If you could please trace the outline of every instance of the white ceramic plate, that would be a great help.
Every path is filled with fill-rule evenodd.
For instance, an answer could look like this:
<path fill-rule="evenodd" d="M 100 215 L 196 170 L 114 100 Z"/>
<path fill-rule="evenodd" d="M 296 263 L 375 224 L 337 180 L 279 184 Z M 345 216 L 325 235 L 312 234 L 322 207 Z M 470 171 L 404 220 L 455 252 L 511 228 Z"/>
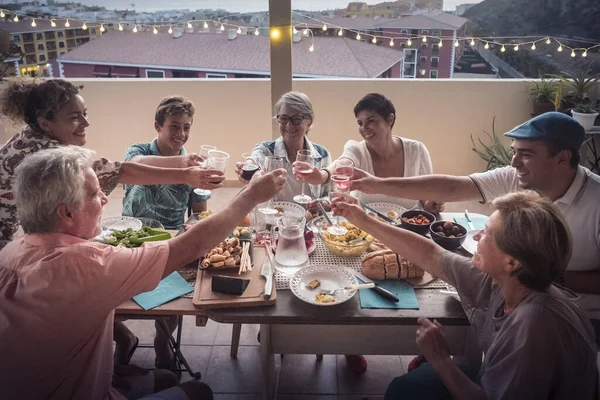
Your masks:
<path fill-rule="evenodd" d="M 399 205 L 394 204 L 390 203 L 385 203 L 379 202 L 381 203 L 371 203 L 367 204 L 368 206 L 381 213 L 384 215 L 389 216 L 386 214 L 390 211 L 394 211 L 398 214 L 398 218 L 396 220 L 399 222 L 401 214 L 408 210 L 407 209 Z"/>
<path fill-rule="evenodd" d="M 278 201 L 274 202 L 274 207 L 279 208 L 283 208 L 284 212 L 289 213 L 293 215 L 305 216 L 306 212 L 306 210 L 300 205 L 295 203 L 282 201 Z M 281 215 L 276 215 L 279 216 Z"/>
<path fill-rule="evenodd" d="M 335 302 L 331 303 L 320 303 L 316 302 L 315 297 L 322 289 L 331 290 L 339 289 L 349 285 L 359 284 L 356 276 L 349 271 L 344 267 L 329 265 L 322 265 L 318 266 L 313 266 L 302 268 L 295 273 L 290 280 L 290 288 L 293 294 L 301 300 L 313 305 L 322 306 L 333 306 L 345 302 L 353 297 L 357 291 L 339 291 L 335 296 Z M 306 287 L 308 283 L 317 278 L 321 283 L 320 287 L 313 290 Z"/>
<path fill-rule="evenodd" d="M 142 221 L 136 218 L 124 216 L 118 216 L 116 217 L 106 217 L 101 220 L 102 227 L 107 229 L 114 230 L 125 230 L 129 228 L 136 230 L 142 229 Z"/>
<path fill-rule="evenodd" d="M 472 230 L 467 232 L 467 235 L 464 242 L 462 244 L 463 249 L 472 255 L 474 254 L 477 248 L 477 243 L 474 239 L 474 235 L 480 230 Z"/>

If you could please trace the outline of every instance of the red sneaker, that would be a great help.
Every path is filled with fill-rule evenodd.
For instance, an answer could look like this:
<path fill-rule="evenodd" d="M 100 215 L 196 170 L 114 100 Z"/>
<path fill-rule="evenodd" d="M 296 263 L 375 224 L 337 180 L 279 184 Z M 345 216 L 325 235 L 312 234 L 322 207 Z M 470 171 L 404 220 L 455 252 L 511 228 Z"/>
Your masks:
<path fill-rule="evenodd" d="M 419 367 L 419 366 L 427 361 L 425 357 L 421 355 L 419 355 L 412 360 L 411 361 L 408 366 L 408 371 L 406 372 L 410 372 L 415 369 Z"/>
<path fill-rule="evenodd" d="M 365 357 L 361 355 L 345 355 L 346 362 L 349 369 L 355 374 L 364 374 L 367 369 L 367 361 Z"/>

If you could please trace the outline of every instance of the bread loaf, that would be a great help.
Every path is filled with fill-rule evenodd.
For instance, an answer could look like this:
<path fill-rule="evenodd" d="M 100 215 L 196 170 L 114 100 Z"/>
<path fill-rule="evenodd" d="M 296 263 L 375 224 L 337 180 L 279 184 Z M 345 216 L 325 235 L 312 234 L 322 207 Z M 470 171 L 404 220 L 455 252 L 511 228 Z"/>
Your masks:
<path fill-rule="evenodd" d="M 366 255 L 363 259 L 361 268 L 364 275 L 374 280 L 397 279 L 406 279 L 422 277 L 424 275 L 424 271 L 400 255 L 393 253 L 390 249 L 375 251 Z"/>

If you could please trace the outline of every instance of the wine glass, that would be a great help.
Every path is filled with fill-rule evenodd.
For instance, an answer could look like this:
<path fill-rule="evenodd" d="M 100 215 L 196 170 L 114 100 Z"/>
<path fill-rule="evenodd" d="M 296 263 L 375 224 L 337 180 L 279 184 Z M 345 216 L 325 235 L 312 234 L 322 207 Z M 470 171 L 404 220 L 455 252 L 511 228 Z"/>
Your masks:
<path fill-rule="evenodd" d="M 262 168 L 265 173 L 269 173 L 284 167 L 283 161 L 283 157 L 268 156 L 264 159 Z M 262 203 L 258 205 L 258 211 L 262 214 L 273 215 L 278 213 L 278 211 L 274 206 L 274 199 L 270 199 L 268 202 Z"/>
<path fill-rule="evenodd" d="M 214 149 L 208 151 L 208 158 L 206 163 L 207 165 L 207 169 L 211 169 L 218 170 L 224 172 L 226 170 L 230 156 L 229 154 L 223 151 L 218 150 Z M 216 184 L 220 182 L 218 182 L 210 182 Z"/>
<path fill-rule="evenodd" d="M 209 155 L 208 152 L 212 150 L 216 150 L 216 147 L 211 145 L 202 145 L 200 149 L 200 155 L 203 159 L 204 161 L 201 165 L 202 168 L 206 169 L 207 167 L 207 160 Z M 193 191 L 198 195 L 203 196 L 207 196 L 211 194 L 211 191 L 209 190 L 197 188 Z"/>
<path fill-rule="evenodd" d="M 331 177 L 331 181 L 335 184 L 337 192 L 345 193 L 349 193 L 354 172 L 354 163 L 349 159 L 343 158 L 336 161 L 333 175 Z M 340 225 L 338 216 L 336 220 L 336 224 L 327 229 L 328 232 L 333 235 L 344 235 L 349 231 L 345 227 Z M 334 194 L 334 189 L 329 194 L 331 202 L 336 197 Z"/>
<path fill-rule="evenodd" d="M 308 150 L 299 150 L 297 154 L 296 161 L 304 162 L 312 166 L 307 168 L 298 170 L 296 172 L 303 175 L 307 175 L 312 173 L 315 162 L 312 151 Z M 300 204 L 306 204 L 312 201 L 312 197 L 308 194 L 304 194 L 305 192 L 306 183 L 303 181 L 302 186 L 301 194 L 293 197 L 294 201 Z"/>
<path fill-rule="evenodd" d="M 241 169 L 242 171 L 241 178 L 247 181 L 250 181 L 252 177 L 260 168 L 259 163 L 253 158 L 251 153 L 243 153 L 241 157 L 241 161 L 242 165 Z"/>

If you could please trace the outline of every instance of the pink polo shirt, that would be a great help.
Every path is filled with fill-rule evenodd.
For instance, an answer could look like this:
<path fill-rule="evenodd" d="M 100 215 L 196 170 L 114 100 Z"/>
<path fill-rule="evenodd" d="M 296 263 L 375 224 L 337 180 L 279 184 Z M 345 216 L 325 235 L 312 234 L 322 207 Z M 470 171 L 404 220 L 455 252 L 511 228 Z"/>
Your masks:
<path fill-rule="evenodd" d="M 111 385 L 113 370 L 113 330 L 114 308 L 135 295 L 154 289 L 161 279 L 169 253 L 169 245 L 165 242 L 146 245 L 142 248 L 128 249 L 91 242 L 69 235 L 56 233 L 41 235 L 26 235 L 8 244 L 0 253 L 0 397 L 8 399 L 84 399 L 89 400 L 124 399 Z"/>

